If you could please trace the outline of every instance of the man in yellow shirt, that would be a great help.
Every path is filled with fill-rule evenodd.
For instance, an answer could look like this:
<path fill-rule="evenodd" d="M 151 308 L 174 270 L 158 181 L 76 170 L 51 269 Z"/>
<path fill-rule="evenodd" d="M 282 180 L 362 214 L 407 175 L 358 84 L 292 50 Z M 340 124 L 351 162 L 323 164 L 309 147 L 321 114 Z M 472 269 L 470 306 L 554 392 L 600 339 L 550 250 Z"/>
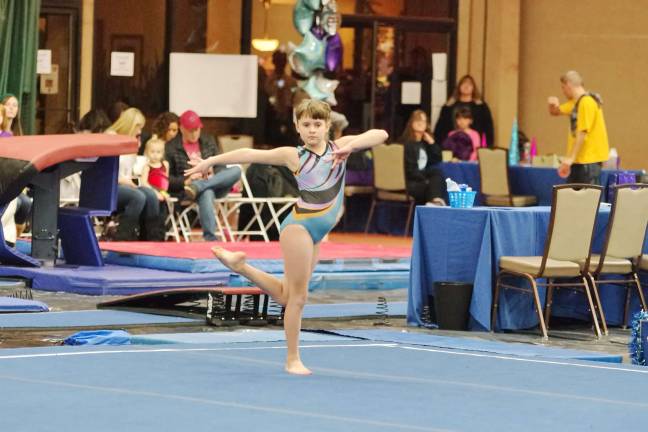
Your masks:
<path fill-rule="evenodd" d="M 549 113 L 555 116 L 566 115 L 570 117 L 570 133 L 568 138 L 567 155 L 559 167 L 558 172 L 561 177 L 567 177 L 567 183 L 599 184 L 602 163 L 609 158 L 609 146 L 607 132 L 602 107 L 602 101 L 599 95 L 585 90 L 581 75 L 575 71 L 569 71 L 560 78 L 563 93 L 569 100 L 561 105 L 557 97 L 549 97 Z"/>

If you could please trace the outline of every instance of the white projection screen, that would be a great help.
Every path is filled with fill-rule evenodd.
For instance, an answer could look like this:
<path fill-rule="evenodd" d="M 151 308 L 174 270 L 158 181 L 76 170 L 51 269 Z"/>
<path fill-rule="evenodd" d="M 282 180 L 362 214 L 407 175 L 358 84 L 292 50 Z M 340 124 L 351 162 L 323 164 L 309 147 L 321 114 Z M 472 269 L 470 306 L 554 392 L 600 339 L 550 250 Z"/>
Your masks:
<path fill-rule="evenodd" d="M 258 64 L 257 55 L 227 55 L 215 54 L 171 53 L 170 58 L 169 85 L 169 109 L 179 115 L 186 110 L 190 109 L 196 112 L 200 117 L 224 117 L 253 118 L 257 116 L 257 96 Z"/>

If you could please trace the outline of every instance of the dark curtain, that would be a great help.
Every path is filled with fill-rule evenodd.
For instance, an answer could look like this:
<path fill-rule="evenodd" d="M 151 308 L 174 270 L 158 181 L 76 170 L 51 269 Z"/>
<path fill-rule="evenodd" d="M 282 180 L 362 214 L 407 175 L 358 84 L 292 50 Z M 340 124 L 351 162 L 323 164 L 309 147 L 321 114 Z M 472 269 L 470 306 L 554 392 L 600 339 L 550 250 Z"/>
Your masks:
<path fill-rule="evenodd" d="M 0 94 L 11 93 L 16 95 L 20 104 L 20 118 L 24 132 L 30 134 L 34 132 L 35 126 L 37 80 L 36 71 L 36 63 L 38 44 L 38 24 L 41 0 L 0 0 Z"/>

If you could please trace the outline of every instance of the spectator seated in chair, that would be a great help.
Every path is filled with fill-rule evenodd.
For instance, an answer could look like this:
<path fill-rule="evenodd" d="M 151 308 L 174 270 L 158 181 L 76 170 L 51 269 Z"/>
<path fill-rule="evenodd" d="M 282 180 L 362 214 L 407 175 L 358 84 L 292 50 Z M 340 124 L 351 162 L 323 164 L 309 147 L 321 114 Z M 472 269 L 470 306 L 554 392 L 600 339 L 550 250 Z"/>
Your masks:
<path fill-rule="evenodd" d="M 194 111 L 188 110 L 179 117 L 179 125 L 180 133 L 166 144 L 166 154 L 165 158 L 169 164 L 169 193 L 181 199 L 185 197 L 196 201 L 198 205 L 200 222 L 203 232 L 203 238 L 207 241 L 216 241 L 216 216 L 213 203 L 214 199 L 225 197 L 232 187 L 240 178 L 241 172 L 239 167 L 230 167 L 216 166 L 207 175 L 197 174 L 185 178 L 184 171 L 192 167 L 188 161 L 205 159 L 220 153 L 219 148 L 213 135 L 202 134 L 203 124 L 199 116 Z"/>

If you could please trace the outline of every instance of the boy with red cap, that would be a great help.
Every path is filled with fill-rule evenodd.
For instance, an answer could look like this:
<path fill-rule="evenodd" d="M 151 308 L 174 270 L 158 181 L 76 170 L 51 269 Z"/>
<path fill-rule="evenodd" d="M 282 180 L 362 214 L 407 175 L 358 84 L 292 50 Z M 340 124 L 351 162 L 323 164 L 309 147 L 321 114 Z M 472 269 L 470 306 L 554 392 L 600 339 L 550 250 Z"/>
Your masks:
<path fill-rule="evenodd" d="M 166 159 L 169 163 L 169 192 L 173 195 L 179 196 L 183 194 L 198 203 L 200 220 L 204 239 L 208 241 L 215 241 L 216 219 L 213 203 L 214 198 L 223 198 L 240 178 L 241 174 L 239 167 L 217 167 L 204 175 L 198 174 L 185 178 L 184 171 L 191 167 L 188 161 L 203 159 L 219 154 L 220 150 L 213 135 L 201 134 L 203 124 L 197 113 L 191 110 L 187 110 L 180 116 L 179 123 L 180 134 L 166 144 Z"/>

